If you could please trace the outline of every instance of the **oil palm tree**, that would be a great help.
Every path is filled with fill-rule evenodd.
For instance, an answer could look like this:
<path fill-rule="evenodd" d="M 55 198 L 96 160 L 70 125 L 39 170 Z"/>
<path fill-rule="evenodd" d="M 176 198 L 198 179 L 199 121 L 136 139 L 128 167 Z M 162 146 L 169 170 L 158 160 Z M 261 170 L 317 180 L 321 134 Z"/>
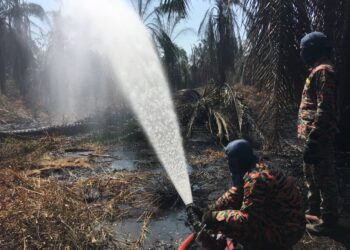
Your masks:
<path fill-rule="evenodd" d="M 247 56 L 244 71 L 244 83 L 253 84 L 268 93 L 265 108 L 261 113 L 260 120 L 268 131 L 272 131 L 272 136 L 267 136 L 272 144 L 278 139 L 279 129 L 284 125 L 281 118 L 283 114 L 290 111 L 295 112 L 300 96 L 303 80 L 304 70 L 298 54 L 298 44 L 301 37 L 307 32 L 314 30 L 324 31 L 331 39 L 335 48 L 335 57 L 339 74 L 341 93 L 339 100 L 343 119 L 342 126 L 346 131 L 350 124 L 350 85 L 346 84 L 350 78 L 350 73 L 348 69 L 350 64 L 350 2 L 346 0 L 333 1 L 329 0 L 290 0 L 286 1 L 274 0 L 243 0 L 239 3 L 245 11 L 246 17 L 247 40 L 248 44 L 245 52 Z M 160 2 L 166 12 L 188 14 L 189 0 L 164 0 Z M 203 63 L 197 55 L 192 55 L 191 59 L 194 69 L 198 73 L 198 66 Z M 193 51 L 198 54 L 205 50 L 206 45 L 200 45 Z"/>
<path fill-rule="evenodd" d="M 208 50 L 210 57 L 212 68 L 214 64 L 217 69 L 218 77 L 215 77 L 220 85 L 226 82 L 228 71 L 232 71 L 234 67 L 235 57 L 239 47 L 236 29 L 237 25 L 236 18 L 233 8 L 234 4 L 239 4 L 239 1 L 221 0 L 216 0 L 214 6 L 208 9 L 203 19 L 199 28 L 199 34 L 202 35 L 208 44 Z"/>
<path fill-rule="evenodd" d="M 350 87 L 349 83 L 350 75 L 350 71 L 348 70 L 350 66 L 350 50 L 349 46 L 350 42 L 350 1 L 347 1 L 344 7 L 344 14 L 343 16 L 344 24 L 342 28 L 342 42 L 339 47 L 339 51 L 341 51 L 341 58 L 339 67 L 338 72 L 340 72 L 340 77 L 339 77 L 341 85 L 339 93 L 343 93 L 339 97 L 339 106 L 341 107 L 340 112 L 341 115 L 340 120 L 340 126 L 341 134 L 339 138 L 350 138 L 350 132 L 348 128 L 350 127 Z M 339 146 L 345 149 L 349 150 L 350 147 L 349 142 L 350 141 L 345 139 Z"/>
<path fill-rule="evenodd" d="M 186 17 L 188 15 L 189 5 L 189 0 L 161 0 L 160 2 L 159 9 L 161 12 L 170 14 L 169 15 L 169 16 L 173 15 L 177 15 L 182 17 Z"/>
<path fill-rule="evenodd" d="M 169 9 L 163 8 L 162 1 L 160 6 L 156 6 L 154 0 L 130 0 L 134 8 L 137 12 L 144 24 L 150 31 L 154 40 L 155 46 L 162 60 L 172 87 L 174 90 L 180 87 L 186 86 L 189 77 L 188 66 L 186 63 L 188 62 L 186 52 L 176 45 L 175 40 L 182 34 L 192 30 L 188 29 L 183 29 L 177 32 L 177 28 L 183 17 L 179 15 L 168 15 L 164 12 Z"/>
<path fill-rule="evenodd" d="M 130 1 L 133 6 L 135 10 L 138 14 L 142 21 L 146 24 L 148 23 L 150 18 L 155 14 L 156 10 L 152 5 L 154 2 L 154 0 L 130 0 Z"/>
<path fill-rule="evenodd" d="M 5 35 L 7 31 L 6 22 L 6 17 L 5 13 L 7 12 L 7 5 L 5 1 L 3 0 L 1 0 L 0 3 L 0 89 L 2 93 L 4 91 L 5 79 L 6 70 L 5 69 Z"/>
<path fill-rule="evenodd" d="M 312 24 L 313 29 L 324 31 L 331 40 L 335 50 L 334 49 L 335 60 L 339 82 L 339 88 L 338 105 L 340 108 L 340 122 L 341 134 L 340 138 L 349 138 L 345 135 L 349 135 L 348 128 L 350 125 L 350 88 L 348 83 L 350 78 L 350 74 L 349 70 L 350 64 L 350 51 L 349 47 L 350 41 L 350 2 L 343 0 L 336 1 L 322 0 L 317 1 L 315 0 L 310 0 L 312 8 L 310 15 L 313 21 Z"/>
<path fill-rule="evenodd" d="M 0 35 L 0 54 L 2 58 L 6 57 L 6 62 L 0 61 L 0 80 L 2 89 L 4 90 L 5 75 L 14 79 L 18 86 L 22 95 L 26 95 L 28 84 L 27 82 L 29 74 L 30 67 L 34 61 L 34 52 L 35 44 L 32 38 L 32 31 L 31 27 L 35 25 L 29 17 L 34 16 L 42 20 L 46 18 L 45 12 L 40 5 L 26 2 L 22 0 L 2 0 L 0 3 L 0 28 L 2 31 Z"/>
<path fill-rule="evenodd" d="M 175 42 L 178 37 L 187 32 L 193 32 L 191 29 L 187 28 L 177 31 L 178 25 L 183 18 L 179 16 L 167 17 L 161 13 L 157 12 L 152 22 L 148 23 L 147 26 L 152 32 L 155 42 L 157 48 L 162 59 L 167 72 L 169 80 L 174 90 L 187 85 L 186 79 L 188 79 L 188 65 L 186 65 L 188 62 L 187 56 L 185 51 L 177 46 Z"/>
<path fill-rule="evenodd" d="M 247 23 L 248 57 L 246 62 L 244 83 L 253 84 L 264 90 L 268 94 L 267 99 L 259 118 L 261 127 L 264 127 L 269 139 L 268 145 L 276 145 L 279 141 L 280 131 L 286 123 L 282 118 L 286 114 L 292 112 L 296 112 L 298 102 L 303 84 L 304 69 L 301 61 L 299 57 L 298 45 L 300 37 L 310 30 L 310 23 L 308 13 L 308 7 L 306 1 L 292 0 L 288 1 L 270 0 L 246 0 L 244 4 L 249 9 L 250 17 L 247 18 Z"/>

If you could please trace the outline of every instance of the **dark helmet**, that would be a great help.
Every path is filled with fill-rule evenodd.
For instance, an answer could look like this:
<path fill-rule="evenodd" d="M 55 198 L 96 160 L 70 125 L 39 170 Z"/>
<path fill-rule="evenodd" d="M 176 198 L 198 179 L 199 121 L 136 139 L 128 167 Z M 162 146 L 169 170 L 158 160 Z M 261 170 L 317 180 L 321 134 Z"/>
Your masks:
<path fill-rule="evenodd" d="M 303 37 L 301 40 L 300 45 L 300 54 L 303 61 L 308 65 L 312 66 L 313 64 L 317 62 L 317 60 L 323 57 L 327 57 L 329 58 L 331 54 L 332 47 L 328 38 L 324 33 L 320 32 L 311 32 Z"/>
<path fill-rule="evenodd" d="M 251 147 L 249 143 L 246 140 L 241 139 L 230 142 L 226 147 L 225 152 L 228 157 L 228 161 L 229 167 L 232 177 L 233 185 L 237 186 L 241 185 L 243 181 L 243 175 L 248 171 L 252 169 L 257 161 L 257 157 L 255 156 Z"/>

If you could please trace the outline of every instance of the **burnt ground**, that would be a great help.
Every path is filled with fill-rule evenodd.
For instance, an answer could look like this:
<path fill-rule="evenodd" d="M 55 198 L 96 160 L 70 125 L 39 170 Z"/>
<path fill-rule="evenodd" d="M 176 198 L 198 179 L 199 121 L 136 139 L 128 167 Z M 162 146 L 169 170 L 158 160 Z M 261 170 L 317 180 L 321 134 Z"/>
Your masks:
<path fill-rule="evenodd" d="M 46 135 L 39 137 L 27 136 L 0 138 L 0 249 L 161 249 L 175 249 L 190 231 L 186 221 L 186 215 L 182 203 L 151 148 L 147 143 L 139 128 L 132 122 L 122 120 L 116 125 L 88 133 L 71 136 L 62 136 Z M 203 207 L 212 202 L 230 186 L 230 180 L 222 146 L 217 145 L 217 140 L 203 130 L 194 131 L 193 138 L 184 141 L 185 149 L 190 168 L 190 177 L 194 201 Z M 0 101 L 0 131 L 33 128 L 50 124 L 50 120 L 46 113 L 28 109 L 24 103 L 16 98 L 11 99 L 1 96 Z M 292 139 L 287 146 L 277 152 L 257 151 L 260 156 L 267 156 L 273 165 L 283 170 L 286 174 L 294 176 L 304 195 L 306 194 L 301 167 L 301 155 L 297 145 Z M 330 237 L 315 237 L 306 233 L 294 249 L 348 249 L 350 241 L 349 233 L 340 229 Z M 342 198 L 339 208 L 342 212 L 342 220 L 349 221 L 350 195 L 350 169 L 348 165 L 350 161 L 349 153 L 337 153 L 337 167 Z M 261 93 L 256 93 L 248 87 L 236 86 L 244 96 L 247 103 L 254 111 L 259 110 L 265 98 L 259 98 Z M 295 134 L 292 124 L 296 121 L 287 121 L 288 133 Z"/>
<path fill-rule="evenodd" d="M 194 163 L 194 169 L 198 171 L 209 171 L 213 168 L 221 173 L 216 173 L 212 186 L 204 187 L 200 190 L 205 194 L 199 195 L 194 192 L 194 200 L 200 204 L 205 205 L 215 200 L 224 190 L 230 186 L 229 175 L 227 168 L 227 164 L 223 156 L 223 151 L 221 147 L 216 146 L 212 143 L 206 144 L 194 145 L 190 142 L 188 145 L 187 151 L 190 156 L 198 159 L 199 165 Z M 256 153 L 261 157 L 267 158 L 274 167 L 279 168 L 287 175 L 294 177 L 299 188 L 304 195 L 306 201 L 306 188 L 304 184 L 302 168 L 302 163 L 300 149 L 298 145 L 288 145 L 283 148 L 279 152 L 275 152 L 256 150 Z M 331 237 L 321 237 L 313 236 L 306 232 L 302 239 L 293 249 L 350 249 L 350 231 L 340 228 Z M 337 167 L 342 199 L 339 206 L 339 211 L 341 211 L 341 222 L 350 222 L 349 210 L 350 206 L 349 191 L 349 184 L 350 177 L 347 164 L 350 162 L 347 154 L 337 153 Z M 218 157 L 212 158 L 210 155 L 216 155 Z M 203 197 L 208 197 L 206 202 Z M 198 150 L 190 150 L 195 148 Z M 208 154 L 205 153 L 212 152 Z"/>
<path fill-rule="evenodd" d="M 152 150 L 145 140 L 139 128 L 132 123 L 125 122 L 122 127 L 118 126 L 90 133 L 68 137 L 20 138 L 14 139 L 8 138 L 1 142 L 1 167 L 0 174 L 10 169 L 20 176 L 23 183 L 35 182 L 39 181 L 49 186 L 66 187 L 73 191 L 74 197 L 86 206 L 85 208 L 71 206 L 71 210 L 60 213 L 60 222 L 43 221 L 51 234 L 60 233 L 70 235 L 75 231 L 75 237 L 71 240 L 57 236 L 53 242 L 47 237 L 47 243 L 40 245 L 46 239 L 39 227 L 32 231 L 27 221 L 33 221 L 40 225 L 40 213 L 50 216 L 49 208 L 30 206 L 34 210 L 22 224 L 18 224 L 17 228 L 7 221 L 14 214 L 1 211 L 0 217 L 4 222 L 5 231 L 0 232 L 0 249 L 14 249 L 24 245 L 30 248 L 54 248 L 65 246 L 107 249 L 111 248 L 130 249 L 175 249 L 178 245 L 190 232 L 186 219 L 184 207 Z M 204 130 L 196 130 L 190 139 L 184 141 L 188 162 L 192 189 L 195 203 L 204 206 L 212 202 L 230 186 L 230 179 L 222 146 L 217 145 L 215 139 Z M 294 147 L 287 146 L 278 153 L 257 151 L 258 155 L 268 157 L 274 166 L 280 168 L 287 174 L 295 177 L 298 185 L 305 195 L 305 189 L 302 176 L 300 152 Z M 340 231 L 331 237 L 315 237 L 306 233 L 294 249 L 348 249 L 350 236 L 348 232 Z M 349 204 L 346 173 L 347 154 L 338 156 L 338 166 L 343 198 L 342 209 L 343 220 L 348 220 Z M 19 184 L 13 188 L 8 182 L 0 181 L 1 190 L 9 191 L 9 194 L 2 192 L 2 201 L 8 202 L 0 205 L 6 208 L 17 209 L 11 195 L 23 187 Z M 89 224 L 81 222 L 85 219 L 90 223 L 91 216 L 79 218 L 88 209 L 98 214 L 103 210 L 103 215 Z M 91 236 L 82 225 L 94 227 L 93 231 L 108 230 L 108 237 L 98 238 L 100 234 Z M 45 192 L 40 187 L 25 184 L 25 188 L 33 193 Z M 18 211 L 16 218 L 20 221 L 27 213 Z M 70 224 L 69 218 L 69 214 L 74 214 L 75 224 Z M 9 242 L 8 237 L 11 237 L 20 242 Z M 18 227 L 26 233 L 17 234 Z M 22 202 L 30 205 L 30 198 Z M 35 197 L 34 202 L 40 202 L 40 197 Z M 60 223 L 67 225 L 62 228 Z M 24 204 L 22 210 L 27 208 Z"/>

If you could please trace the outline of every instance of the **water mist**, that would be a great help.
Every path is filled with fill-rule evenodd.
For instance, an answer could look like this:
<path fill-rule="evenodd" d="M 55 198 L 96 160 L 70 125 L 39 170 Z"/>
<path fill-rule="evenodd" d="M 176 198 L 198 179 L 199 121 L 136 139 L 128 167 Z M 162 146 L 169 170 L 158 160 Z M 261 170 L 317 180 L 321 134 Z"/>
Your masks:
<path fill-rule="evenodd" d="M 182 140 L 167 80 L 162 69 L 161 63 L 153 46 L 150 35 L 136 14 L 127 3 L 121 0 L 64 0 L 63 5 L 63 14 L 69 17 L 73 25 L 69 28 L 75 31 L 74 39 L 82 44 L 87 45 L 97 53 L 107 60 L 110 64 L 117 83 L 115 89 L 121 89 L 148 137 L 160 161 L 166 170 L 175 187 L 185 204 L 192 203 L 192 196 L 187 169 L 187 165 L 182 144 Z M 83 58 L 75 59 L 68 57 L 63 61 L 73 69 L 75 75 L 79 76 L 90 72 L 81 72 L 79 67 L 71 62 L 85 62 Z M 67 84 L 66 89 L 72 89 L 76 92 L 83 91 L 84 86 L 73 81 L 64 81 L 59 84 Z M 75 102 L 68 93 L 64 101 L 67 105 Z M 95 87 L 104 88 L 104 81 L 94 81 Z M 90 113 L 88 104 L 83 112 Z M 94 98 L 105 98 L 98 96 Z"/>

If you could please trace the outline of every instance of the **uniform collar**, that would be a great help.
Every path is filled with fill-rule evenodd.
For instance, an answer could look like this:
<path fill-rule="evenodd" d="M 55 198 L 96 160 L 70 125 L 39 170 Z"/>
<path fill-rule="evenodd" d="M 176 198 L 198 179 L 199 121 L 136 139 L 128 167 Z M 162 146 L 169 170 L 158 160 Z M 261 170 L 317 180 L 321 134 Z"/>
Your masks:
<path fill-rule="evenodd" d="M 309 69 L 310 73 L 311 72 L 317 67 L 320 65 L 325 64 L 331 64 L 331 62 L 328 58 L 324 57 L 323 57 L 319 59 L 318 59 L 315 64 L 311 67 Z"/>

